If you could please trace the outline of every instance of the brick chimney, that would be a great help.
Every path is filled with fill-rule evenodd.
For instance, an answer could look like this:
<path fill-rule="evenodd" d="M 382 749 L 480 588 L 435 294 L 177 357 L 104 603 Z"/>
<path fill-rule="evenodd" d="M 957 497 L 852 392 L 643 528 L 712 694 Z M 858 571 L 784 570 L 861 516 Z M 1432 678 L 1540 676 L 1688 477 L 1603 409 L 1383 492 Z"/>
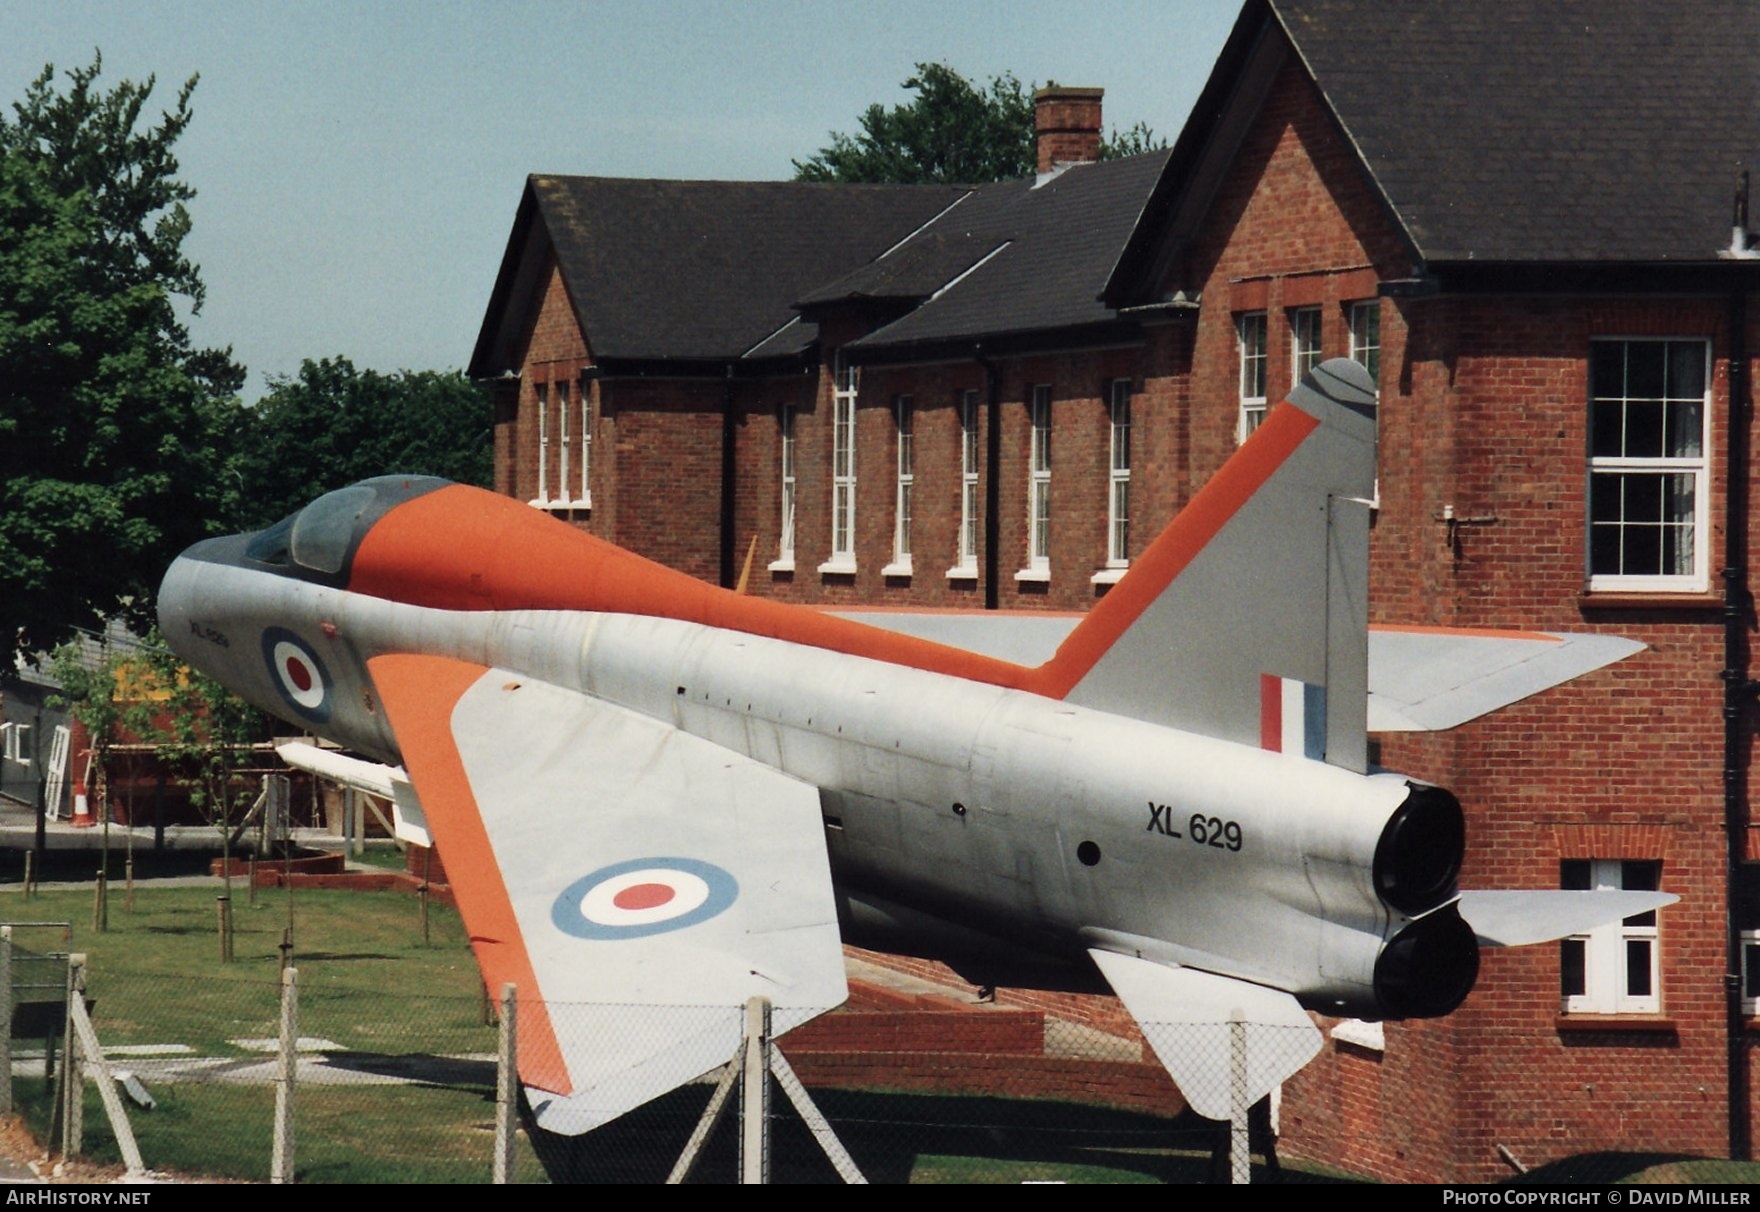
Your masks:
<path fill-rule="evenodd" d="M 1098 159 L 1102 120 L 1102 88 L 1069 87 L 1053 85 L 1037 90 L 1034 95 L 1035 125 L 1037 140 L 1037 173 L 1048 173 L 1059 163 L 1090 162 Z"/>

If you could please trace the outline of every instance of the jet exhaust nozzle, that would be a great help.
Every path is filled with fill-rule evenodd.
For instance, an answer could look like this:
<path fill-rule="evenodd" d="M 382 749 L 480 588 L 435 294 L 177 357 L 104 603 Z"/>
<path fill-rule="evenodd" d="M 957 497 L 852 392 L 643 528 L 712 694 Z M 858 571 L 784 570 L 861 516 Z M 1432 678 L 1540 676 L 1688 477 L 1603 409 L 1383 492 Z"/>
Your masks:
<path fill-rule="evenodd" d="M 1464 817 L 1458 801 L 1448 790 L 1433 786 L 1412 784 L 1409 796 L 1387 821 L 1376 847 L 1372 870 L 1375 889 L 1385 903 L 1409 916 L 1418 917 L 1448 900 L 1454 893 L 1464 853 L 1465 835 Z"/>
<path fill-rule="evenodd" d="M 1474 986 L 1479 967 L 1479 946 L 1473 930 L 1460 916 L 1455 905 L 1450 905 L 1410 924 L 1385 946 L 1375 964 L 1374 991 L 1385 1018 L 1427 1018 L 1447 1015 L 1461 1004 Z"/>

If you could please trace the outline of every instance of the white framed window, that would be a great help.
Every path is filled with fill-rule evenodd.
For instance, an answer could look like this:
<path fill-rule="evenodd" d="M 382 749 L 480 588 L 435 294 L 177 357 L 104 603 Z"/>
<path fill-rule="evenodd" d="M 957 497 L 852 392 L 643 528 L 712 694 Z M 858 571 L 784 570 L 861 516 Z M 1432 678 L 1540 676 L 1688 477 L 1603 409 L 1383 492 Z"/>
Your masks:
<path fill-rule="evenodd" d="M 1289 313 L 1291 364 L 1291 384 L 1299 384 L 1305 374 L 1322 362 L 1322 313 L 1319 307 L 1293 308 Z"/>
<path fill-rule="evenodd" d="M 1028 558 L 1027 565 L 1017 576 L 1018 580 L 1048 580 L 1050 564 L 1052 392 L 1050 384 L 1036 384 L 1031 387 L 1029 410 Z"/>
<path fill-rule="evenodd" d="M 964 579 L 976 577 L 978 564 L 977 545 L 977 528 L 979 476 L 978 439 L 978 390 L 965 389 L 960 392 L 958 402 L 961 452 L 960 515 L 956 564 L 947 573 L 950 578 Z"/>
<path fill-rule="evenodd" d="M 1366 368 L 1375 385 L 1378 399 L 1380 372 L 1380 300 L 1368 300 L 1352 303 L 1349 310 L 1350 358 Z M 1371 509 L 1380 509 L 1379 479 L 1377 475 L 1371 502 Z"/>
<path fill-rule="evenodd" d="M 585 509 L 591 506 L 590 481 L 592 438 L 592 395 L 590 387 L 583 383 L 578 398 L 580 427 L 579 458 L 579 488 L 574 504 Z"/>
<path fill-rule="evenodd" d="M 1658 913 L 1651 910 L 1561 941 L 1561 1004 L 1565 1012 L 1589 1014 L 1660 1013 Z M 1657 890 L 1660 878 L 1661 862 L 1646 860 L 1583 860 L 1562 861 L 1560 887 L 1575 890 Z"/>
<path fill-rule="evenodd" d="M 549 411 L 548 384 L 534 384 L 535 409 L 537 433 L 537 480 L 536 493 L 530 504 L 540 507 L 549 505 L 548 486 L 549 462 Z"/>
<path fill-rule="evenodd" d="M 1238 315 L 1236 322 L 1239 357 L 1239 395 L 1240 399 L 1237 440 L 1244 442 L 1264 419 L 1267 407 L 1266 391 L 1267 355 L 1267 316 L 1263 311 Z"/>
<path fill-rule="evenodd" d="M 570 415 L 571 411 L 570 386 L 567 380 L 558 380 L 553 384 L 558 416 L 559 457 L 558 494 L 552 505 L 566 506 L 571 503 L 570 483 L 571 441 Z"/>
<path fill-rule="evenodd" d="M 790 403 L 781 403 L 777 411 L 779 454 L 779 487 L 780 509 L 778 556 L 769 566 L 769 571 L 793 571 L 795 555 L 796 460 L 795 407 Z"/>
<path fill-rule="evenodd" d="M 1741 931 L 1742 965 L 1742 1009 L 1744 1014 L 1751 1015 L 1760 1014 L 1760 930 L 1749 929 Z"/>
<path fill-rule="evenodd" d="M 912 395 L 897 395 L 894 400 L 895 436 L 895 516 L 893 560 L 882 572 L 886 576 L 910 576 L 912 567 L 911 540 L 912 497 L 914 485 L 914 403 Z"/>
<path fill-rule="evenodd" d="M 1380 376 L 1380 300 L 1352 302 L 1349 313 L 1350 345 L 1350 357 L 1368 370 L 1373 381 L 1378 385 Z"/>
<path fill-rule="evenodd" d="M 840 350 L 834 364 L 834 379 L 832 429 L 833 451 L 832 467 L 831 552 L 829 560 L 819 568 L 821 572 L 842 573 L 855 571 L 856 443 L 856 404 L 859 387 L 859 368 L 847 364 Z"/>
<path fill-rule="evenodd" d="M 1108 511 L 1108 568 L 1124 568 L 1129 564 L 1129 505 L 1131 470 L 1131 380 L 1118 378 L 1110 384 L 1110 461 Z"/>
<path fill-rule="evenodd" d="M 1708 587 L 1708 441 L 1710 345 L 1702 340 L 1646 339 L 1599 339 L 1591 342 L 1589 361 L 1590 421 L 1588 572 L 1591 590 L 1698 591 Z"/>
<path fill-rule="evenodd" d="M 6 761 L 29 766 L 33 760 L 30 741 L 31 725 L 13 722 L 0 725 L 0 754 Z"/>

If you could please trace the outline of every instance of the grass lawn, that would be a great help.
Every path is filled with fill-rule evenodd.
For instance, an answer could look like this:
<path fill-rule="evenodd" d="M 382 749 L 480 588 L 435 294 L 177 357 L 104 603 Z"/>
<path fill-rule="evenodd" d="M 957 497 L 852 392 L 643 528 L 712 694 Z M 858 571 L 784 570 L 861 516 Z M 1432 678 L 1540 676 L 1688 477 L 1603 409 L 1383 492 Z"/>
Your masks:
<path fill-rule="evenodd" d="M 261 889 L 257 906 L 250 906 L 241 880 L 234 884 L 234 962 L 219 960 L 216 899 L 220 888 L 141 888 L 134 913 L 123 910 L 121 892 L 113 892 L 108 932 L 91 929 L 91 894 L 82 890 L 48 890 L 28 899 L 14 889 L 0 891 L 0 921 L 72 921 L 71 950 L 88 954 L 88 995 L 96 1001 L 94 1017 L 106 1046 L 185 1043 L 204 1055 L 246 1055 L 228 1041 L 277 1034 L 280 942 L 288 922 L 288 893 Z M 482 1024 L 480 981 L 456 912 L 435 905 L 431 909 L 431 945 L 422 945 L 417 902 L 404 894 L 302 889 L 292 893 L 294 961 L 300 972 L 302 1035 L 322 1035 L 351 1048 L 442 1053 L 493 1051 L 494 1032 Z M 18 931 L 18 945 L 31 949 L 45 942 L 40 932 Z"/>
<path fill-rule="evenodd" d="M 382 1086 L 362 1088 L 304 1088 L 296 1098 L 296 1181 L 304 1183 L 487 1183 L 491 1177 L 493 1090 Z M 205 1084 L 154 1084 L 158 1105 L 150 1112 L 130 1110 L 130 1122 L 146 1165 L 187 1175 L 266 1182 L 270 1169 L 274 1094 L 270 1087 Z M 121 1157 L 95 1090 L 87 1089 L 84 1158 L 100 1164 L 120 1164 Z M 40 1081 L 26 1080 L 19 1088 L 19 1108 L 40 1140 L 47 1130 L 49 1099 Z M 543 1172 L 522 1135 L 514 1174 L 521 1183 L 545 1182 Z"/>
<path fill-rule="evenodd" d="M 0 890 L 0 921 L 71 921 L 71 950 L 86 952 L 95 1024 L 105 1047 L 181 1045 L 197 1056 L 228 1058 L 235 1067 L 264 1059 L 264 1054 L 233 1041 L 274 1038 L 278 1032 L 279 948 L 288 919 L 287 893 L 262 889 L 253 908 L 241 880 L 234 885 L 234 962 L 219 961 L 216 900 L 220 888 L 139 888 L 133 914 L 123 909 L 120 889 L 113 893 L 109 932 L 92 930 L 89 890 L 50 890 L 28 899 L 17 889 Z M 497 1031 L 484 1023 L 480 981 L 456 912 L 431 907 L 431 945 L 422 945 L 417 901 L 407 895 L 304 889 L 293 892 L 294 959 L 300 974 L 300 1035 L 334 1041 L 361 1067 L 391 1073 L 431 1056 L 493 1055 Z M 493 1068 L 483 1063 L 461 1081 L 455 1069 L 428 1085 L 302 1086 L 297 1105 L 298 1173 L 306 1181 L 487 1181 L 490 1165 Z M 272 1092 L 267 1086 L 152 1080 L 158 1108 L 131 1116 L 148 1165 L 197 1174 L 263 1179 L 268 1173 Z M 100 1161 L 118 1157 L 94 1090 L 88 1094 L 88 1155 Z M 40 1135 L 47 1124 L 47 1095 L 40 1077 L 18 1081 L 19 1101 Z M 59 932 L 21 929 L 15 932 L 20 948 L 63 946 Z M 523 1178 L 541 1175 L 528 1152 Z"/>

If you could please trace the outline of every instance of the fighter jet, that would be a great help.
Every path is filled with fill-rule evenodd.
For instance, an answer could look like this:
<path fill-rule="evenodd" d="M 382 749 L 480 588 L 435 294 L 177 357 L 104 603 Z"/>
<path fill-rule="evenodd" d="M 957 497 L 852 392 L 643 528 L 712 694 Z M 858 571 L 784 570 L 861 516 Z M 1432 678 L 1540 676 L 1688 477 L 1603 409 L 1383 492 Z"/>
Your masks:
<path fill-rule="evenodd" d="M 1641 646 L 1614 637 L 1389 630 L 1370 656 L 1367 623 L 1368 526 L 1375 482 L 1375 391 L 1363 369 L 1343 359 L 1321 365 L 1271 414 L 1089 613 L 1074 621 L 879 615 L 886 626 L 719 589 L 636 556 L 506 497 L 429 478 L 386 476 L 334 491 L 266 531 L 197 543 L 173 564 L 158 595 L 162 630 L 180 655 L 265 710 L 366 758 L 306 750 L 305 762 L 396 798 L 403 831 L 438 843 L 486 982 L 520 989 L 519 1074 L 538 1125 L 581 1134 L 707 1071 L 731 1056 L 747 998 L 768 997 L 779 1035 L 846 1000 L 842 941 L 946 960 L 975 983 L 1115 990 L 1194 1110 L 1217 1119 L 1230 1115 L 1230 1037 L 1245 1040 L 1247 1101 L 1256 1100 L 1311 1059 L 1323 1040 L 1311 1013 L 1381 1020 L 1446 1015 L 1473 989 L 1481 947 L 1553 940 L 1674 901 L 1666 892 L 1460 891 L 1464 812 L 1447 790 L 1368 765 L 1366 727 L 1443 727 L 1627 655 Z"/>

